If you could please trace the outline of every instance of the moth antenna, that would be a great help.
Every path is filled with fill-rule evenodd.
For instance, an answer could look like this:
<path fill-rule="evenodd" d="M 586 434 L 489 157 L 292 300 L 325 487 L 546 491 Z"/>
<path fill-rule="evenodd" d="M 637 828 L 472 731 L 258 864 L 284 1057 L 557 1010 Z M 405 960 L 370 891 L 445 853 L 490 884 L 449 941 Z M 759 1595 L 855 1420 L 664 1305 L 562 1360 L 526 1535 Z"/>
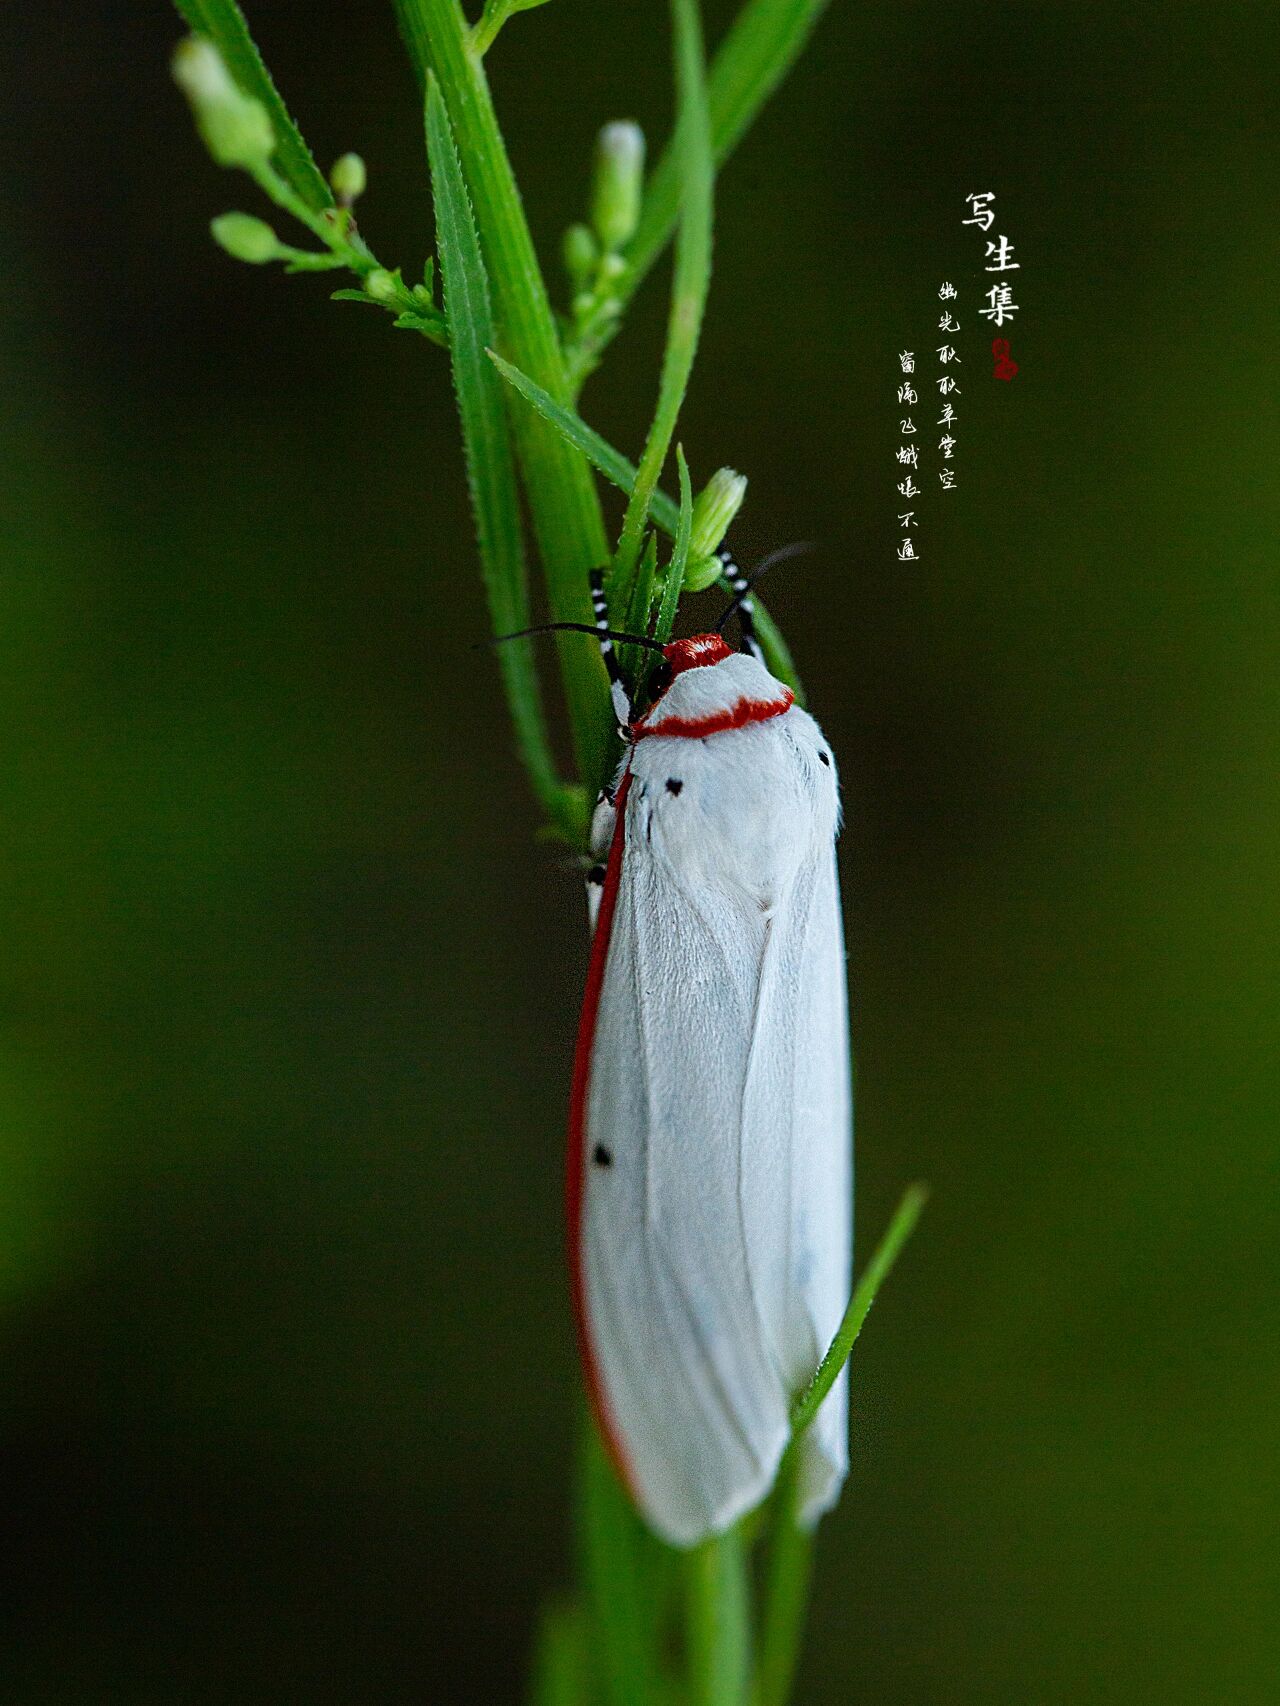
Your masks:
<path fill-rule="evenodd" d="M 506 634 L 492 637 L 483 643 L 488 646 L 495 646 L 520 638 L 554 632 L 576 632 L 639 646 L 654 651 L 663 652 L 663 644 L 652 637 L 634 634 L 588 624 L 564 621 L 541 624 Z"/>
<path fill-rule="evenodd" d="M 756 585 L 769 569 L 786 560 L 816 550 L 812 541 L 798 541 L 778 548 L 766 555 L 755 567 L 749 576 L 745 575 L 730 553 L 723 546 L 718 553 L 733 590 L 733 596 L 715 626 L 715 632 L 721 632 L 735 613 L 739 615 L 745 649 L 758 657 L 760 653 L 754 630 L 754 609 L 751 595 Z"/>

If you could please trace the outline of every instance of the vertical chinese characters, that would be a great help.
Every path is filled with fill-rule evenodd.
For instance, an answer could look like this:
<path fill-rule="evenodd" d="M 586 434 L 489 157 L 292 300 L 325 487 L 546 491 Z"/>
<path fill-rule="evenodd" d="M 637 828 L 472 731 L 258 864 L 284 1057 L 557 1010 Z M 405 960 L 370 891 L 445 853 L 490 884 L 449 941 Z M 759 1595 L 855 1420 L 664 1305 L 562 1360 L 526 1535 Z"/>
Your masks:
<path fill-rule="evenodd" d="M 905 442 L 900 444 L 896 453 L 896 460 L 899 470 L 906 470 L 905 477 L 897 482 L 897 492 L 908 499 L 919 496 L 920 489 L 913 479 L 913 470 L 918 471 L 918 453 L 915 444 Z M 910 376 L 915 372 L 915 355 L 910 349 L 899 352 L 900 371 L 904 378 L 897 391 L 897 401 L 909 408 L 919 400 Z M 896 554 L 899 561 L 919 560 L 908 529 L 915 526 L 914 510 L 899 514 L 899 524 L 905 531 Z M 900 418 L 900 434 L 905 441 L 918 432 L 914 420 L 908 414 Z"/>
<path fill-rule="evenodd" d="M 949 335 L 959 334 L 961 328 L 948 305 L 959 300 L 955 284 L 945 280 L 936 293 L 945 306 L 937 323 L 937 329 L 949 337 L 936 350 L 938 363 L 943 372 L 936 382 L 942 399 L 943 412 L 937 424 L 943 428 L 943 434 L 936 444 L 944 465 L 937 474 L 942 491 L 956 489 L 956 472 L 952 464 L 957 441 L 950 429 L 958 419 L 953 405 L 946 401 L 948 396 L 959 394 L 960 389 L 954 376 L 947 371 L 951 366 L 962 363 Z"/>
<path fill-rule="evenodd" d="M 1014 287 L 1011 281 L 1000 280 L 993 284 L 985 293 L 987 306 L 978 310 L 996 330 L 1011 322 L 1020 309 L 1014 298 Z M 1021 263 L 1013 259 L 1015 246 L 1004 233 L 999 233 L 995 240 L 986 240 L 984 270 L 988 273 L 1006 273 L 1020 269 Z M 978 226 L 986 237 L 995 222 L 994 192 L 971 193 L 965 198 L 972 215 L 961 223 Z M 993 376 L 1009 382 L 1018 371 L 1018 364 L 1012 359 L 1009 338 L 994 338 L 991 348 L 994 361 Z"/>

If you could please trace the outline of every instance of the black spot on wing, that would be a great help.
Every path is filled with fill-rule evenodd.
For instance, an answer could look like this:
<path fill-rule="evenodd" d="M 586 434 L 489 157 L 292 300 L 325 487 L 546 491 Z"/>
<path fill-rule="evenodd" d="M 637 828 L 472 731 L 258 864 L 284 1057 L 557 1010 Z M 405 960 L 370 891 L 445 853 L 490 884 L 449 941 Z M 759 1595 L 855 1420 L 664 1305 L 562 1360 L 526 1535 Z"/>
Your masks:
<path fill-rule="evenodd" d="M 593 1151 L 593 1160 L 596 1165 L 607 1169 L 612 1166 L 613 1158 L 611 1152 L 603 1145 L 597 1144 Z"/>
<path fill-rule="evenodd" d="M 820 762 L 825 766 L 829 767 L 831 762 L 830 756 L 826 751 L 821 751 L 818 755 Z"/>
<path fill-rule="evenodd" d="M 674 796 L 678 796 L 682 790 L 684 785 L 683 780 L 676 778 L 668 778 L 665 785 L 668 792 Z"/>

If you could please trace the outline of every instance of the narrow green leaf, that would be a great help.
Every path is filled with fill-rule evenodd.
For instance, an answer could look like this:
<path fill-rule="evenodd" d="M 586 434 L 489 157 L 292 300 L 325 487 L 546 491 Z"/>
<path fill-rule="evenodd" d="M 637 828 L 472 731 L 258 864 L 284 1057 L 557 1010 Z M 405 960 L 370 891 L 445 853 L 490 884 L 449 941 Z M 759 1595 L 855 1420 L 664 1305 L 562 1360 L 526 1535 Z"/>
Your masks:
<path fill-rule="evenodd" d="M 527 375 L 514 366 L 494 350 L 489 350 L 490 359 L 507 382 L 606 478 L 628 495 L 633 491 L 637 475 L 637 467 L 593 429 L 571 408 L 559 402 Z M 678 509 L 674 502 L 659 490 L 654 492 L 651 502 L 651 519 L 673 537 L 678 523 Z"/>
<path fill-rule="evenodd" d="M 489 356 L 504 378 L 551 425 L 579 450 L 603 476 L 628 495 L 632 490 L 638 473 L 634 465 L 581 419 L 577 412 L 558 402 L 520 370 L 491 350 Z M 756 631 L 772 674 L 792 688 L 802 706 L 806 699 L 789 647 L 773 619 L 757 596 L 756 603 Z M 679 526 L 679 508 L 660 488 L 653 492 L 650 503 L 650 520 L 673 538 Z M 733 591 L 724 579 L 718 583 L 728 595 Z"/>
<path fill-rule="evenodd" d="M 474 49 L 481 56 L 488 52 L 494 41 L 509 18 L 519 12 L 534 9 L 546 3 L 546 0 L 486 0 L 480 22 L 475 26 L 472 37 Z"/>
<path fill-rule="evenodd" d="M 928 1188 L 922 1184 L 914 1184 L 906 1190 L 886 1232 L 858 1283 L 831 1345 L 806 1389 L 797 1397 L 791 1412 L 792 1438 L 799 1436 L 813 1419 L 848 1358 L 881 1284 L 891 1271 L 901 1250 L 917 1224 L 928 1197 Z"/>
<path fill-rule="evenodd" d="M 675 542 L 664 585 L 654 637 L 664 643 L 669 639 L 674 625 L 688 561 L 692 524 L 693 501 L 690 477 L 682 446 L 677 445 L 676 452 L 681 499 Z"/>
<path fill-rule="evenodd" d="M 677 148 L 682 190 L 670 308 L 657 405 L 626 511 L 612 578 L 613 584 L 626 585 L 638 558 L 651 500 L 666 459 L 693 366 L 709 284 L 711 259 L 713 171 L 701 26 L 697 0 L 672 0 L 675 72 L 678 100 Z"/>
<path fill-rule="evenodd" d="M 686 1639 L 689 1706 L 746 1706 L 751 1663 L 749 1584 L 746 1555 L 740 1530 L 736 1526 L 724 1534 L 704 1542 L 689 1553 L 686 1560 Z"/>
<path fill-rule="evenodd" d="M 712 152 L 715 166 L 723 164 L 798 57 L 830 0 L 747 0 L 713 58 L 707 80 Z M 624 321 L 624 309 L 665 248 L 676 228 L 681 204 L 682 172 L 678 137 L 667 145 L 649 180 L 637 230 L 626 252 L 628 271 L 618 282 L 619 311 L 611 325 L 602 329 L 591 367 L 598 365 L 600 350 L 611 341 Z"/>
<path fill-rule="evenodd" d="M 331 190 L 280 96 L 252 38 L 237 0 L 175 0 L 176 8 L 194 33 L 207 37 L 215 45 L 237 85 L 245 93 L 261 101 L 270 116 L 277 143 L 275 162 L 287 183 L 315 214 L 335 205 Z"/>
<path fill-rule="evenodd" d="M 771 1524 L 767 1559 L 763 1576 L 763 1602 L 760 1622 L 759 1655 L 751 1706 L 788 1706 L 801 1646 L 813 1563 L 813 1534 L 799 1522 L 799 1443 L 846 1362 L 875 1296 L 919 1218 L 928 1194 L 925 1186 L 917 1184 L 907 1189 L 887 1230 L 859 1282 L 831 1346 L 811 1382 L 792 1407 L 792 1439 L 781 1463 L 770 1505 Z"/>
<path fill-rule="evenodd" d="M 438 78 L 471 201 L 494 296 L 494 309 L 504 351 L 553 396 L 564 393 L 564 372 L 557 328 L 480 58 L 471 48 L 470 30 L 458 0 L 394 0 L 401 27 L 421 77 L 430 65 Z M 513 412 L 524 483 L 545 576 L 551 615 L 561 621 L 591 621 L 588 571 L 607 562 L 608 549 L 595 481 L 585 460 L 542 420 L 524 410 Z M 562 635 L 558 650 L 580 777 L 593 789 L 602 782 L 613 729 L 604 670 L 596 649 Z"/>
<path fill-rule="evenodd" d="M 662 1596 L 660 1585 L 671 1553 L 641 1522 L 607 1459 L 592 1418 L 584 1414 L 581 1437 L 578 1526 L 582 1573 L 590 1603 L 592 1655 L 606 1706 L 657 1706 L 663 1698 L 658 1620 Z"/>
<path fill-rule="evenodd" d="M 434 79 L 429 79 L 425 119 L 445 306 L 451 328 L 451 362 L 484 581 L 495 636 L 529 626 L 529 602 L 516 473 L 501 382 L 485 354 L 494 332 L 487 276 L 445 107 Z M 521 755 L 540 801 L 553 818 L 563 815 L 563 800 L 547 733 L 530 641 L 517 641 L 498 649 L 498 660 Z"/>
<path fill-rule="evenodd" d="M 648 634 L 657 569 L 657 541 L 654 532 L 648 532 L 624 606 L 623 629 L 628 632 Z M 644 676 L 648 662 L 653 654 L 644 648 L 624 644 L 619 647 L 619 661 L 625 679 L 639 686 Z"/>
<path fill-rule="evenodd" d="M 799 1478 L 798 1474 L 799 1454 L 793 1445 L 784 1455 L 771 1504 L 773 1518 L 763 1579 L 763 1594 L 753 1706 L 788 1706 L 805 1623 L 813 1560 L 813 1534 L 798 1521 Z"/>

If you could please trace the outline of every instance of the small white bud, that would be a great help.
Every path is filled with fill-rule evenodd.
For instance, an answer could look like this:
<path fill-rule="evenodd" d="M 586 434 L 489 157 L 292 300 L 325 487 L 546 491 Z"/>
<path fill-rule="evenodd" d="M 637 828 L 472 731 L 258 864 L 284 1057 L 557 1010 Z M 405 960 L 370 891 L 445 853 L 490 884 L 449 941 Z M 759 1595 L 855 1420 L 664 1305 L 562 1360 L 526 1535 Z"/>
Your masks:
<path fill-rule="evenodd" d="M 593 223 L 605 251 L 618 250 L 630 240 L 638 223 L 642 196 L 645 143 L 641 128 L 632 121 L 617 121 L 604 126 L 597 139 L 593 200 Z"/>
<path fill-rule="evenodd" d="M 714 585 L 723 573 L 723 564 L 715 554 L 696 558 L 691 556 L 687 563 L 683 586 L 684 592 L 695 593 L 703 591 Z"/>
<path fill-rule="evenodd" d="M 385 305 L 395 305 L 401 300 L 401 289 L 392 273 L 382 268 L 375 268 L 364 277 L 364 287 L 367 294 L 374 300 Z"/>
<path fill-rule="evenodd" d="M 593 233 L 585 224 L 578 223 L 568 227 L 564 234 L 563 253 L 565 268 L 575 288 L 581 290 L 599 261 L 599 248 Z"/>
<path fill-rule="evenodd" d="M 192 36 L 179 43 L 172 60 L 172 75 L 189 100 L 198 129 L 214 161 L 223 166 L 252 168 L 265 165 L 274 151 L 275 139 L 270 117 L 261 102 L 244 94 L 236 85 L 214 45 L 202 37 Z"/>
<path fill-rule="evenodd" d="M 743 503 L 747 487 L 747 478 L 724 466 L 715 473 L 695 500 L 693 508 L 690 553 L 691 560 L 708 556 L 716 550 Z"/>
<path fill-rule="evenodd" d="M 263 220 L 241 212 L 231 212 L 215 218 L 210 227 L 213 238 L 226 253 L 238 260 L 257 265 L 269 262 L 281 255 L 281 247 L 273 229 Z"/>
<path fill-rule="evenodd" d="M 363 194 L 367 184 L 367 174 L 364 160 L 355 152 L 346 152 L 335 162 L 330 175 L 330 181 L 335 197 L 342 206 L 350 206 Z"/>

